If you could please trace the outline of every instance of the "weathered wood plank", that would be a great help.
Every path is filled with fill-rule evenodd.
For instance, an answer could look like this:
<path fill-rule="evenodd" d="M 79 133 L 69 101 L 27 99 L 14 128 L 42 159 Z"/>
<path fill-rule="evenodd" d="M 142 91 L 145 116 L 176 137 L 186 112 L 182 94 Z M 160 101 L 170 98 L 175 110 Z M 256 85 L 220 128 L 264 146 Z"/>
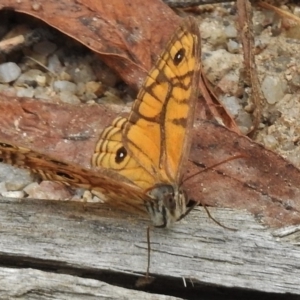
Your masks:
<path fill-rule="evenodd" d="M 189 288 L 198 283 L 210 284 L 225 287 L 235 287 L 267 292 L 300 294 L 300 248 L 285 238 L 278 236 L 286 236 L 286 233 L 277 230 L 274 237 L 271 230 L 261 225 L 248 212 L 225 209 L 209 209 L 215 218 L 225 225 L 239 229 L 235 232 L 224 229 L 212 222 L 202 210 L 196 209 L 185 219 L 170 229 L 153 229 L 151 235 L 151 275 L 157 277 L 156 282 L 164 278 L 170 278 L 183 288 L 184 280 Z M 0 203 L 0 260 L 3 265 L 8 265 L 44 268 L 81 270 L 82 274 L 106 274 L 114 272 L 120 274 L 145 274 L 147 258 L 146 229 L 149 222 L 111 210 L 104 206 L 100 207 L 87 206 L 80 203 L 34 200 L 17 200 L 1 198 Z M 6 282 L 0 277 L 0 287 Z M 294 243 L 297 238 L 292 235 Z"/>
<path fill-rule="evenodd" d="M 173 297 L 148 293 L 140 291 L 136 291 L 114 286 L 108 284 L 97 280 L 82 278 L 70 275 L 50 273 L 32 269 L 22 269 L 0 268 L 0 279 L 1 277 L 0 296 L 1 299 L 13 299 L 30 300 L 35 299 L 44 300 L 49 299 L 72 300 L 76 299 L 80 300 L 84 299 L 88 300 L 111 299 L 139 299 L 152 300 L 156 299 L 161 300 L 172 300 L 181 299 Z"/>

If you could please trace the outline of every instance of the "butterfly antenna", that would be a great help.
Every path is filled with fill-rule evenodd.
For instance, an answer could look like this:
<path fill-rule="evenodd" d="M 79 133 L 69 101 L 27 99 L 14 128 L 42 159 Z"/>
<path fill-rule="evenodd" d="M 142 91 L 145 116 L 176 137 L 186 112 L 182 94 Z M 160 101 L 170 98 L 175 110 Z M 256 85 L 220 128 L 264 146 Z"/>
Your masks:
<path fill-rule="evenodd" d="M 208 167 L 205 167 L 204 169 L 197 172 L 183 179 L 180 185 L 181 187 L 183 184 L 183 183 L 198 175 L 199 174 L 215 168 L 218 166 L 233 160 L 241 158 L 246 158 L 247 156 L 242 154 L 238 154 L 240 155 L 233 156 L 226 159 L 220 162 Z M 202 166 L 204 165 L 200 163 L 192 160 L 189 161 L 193 162 L 193 163 L 198 166 Z"/>

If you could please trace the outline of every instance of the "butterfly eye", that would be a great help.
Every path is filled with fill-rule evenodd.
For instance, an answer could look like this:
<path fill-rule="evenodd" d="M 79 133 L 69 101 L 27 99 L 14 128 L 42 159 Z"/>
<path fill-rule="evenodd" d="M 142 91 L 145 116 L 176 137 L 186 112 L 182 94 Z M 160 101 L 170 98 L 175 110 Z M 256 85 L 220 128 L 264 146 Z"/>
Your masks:
<path fill-rule="evenodd" d="M 115 161 L 116 163 L 120 163 L 126 158 L 127 154 L 127 150 L 123 147 L 122 147 L 118 149 L 116 153 Z"/>
<path fill-rule="evenodd" d="M 169 194 L 170 195 L 166 195 L 164 199 L 164 204 L 167 209 L 168 207 L 168 210 L 172 211 L 176 209 L 176 204 L 175 200 L 173 196 Z"/>
<path fill-rule="evenodd" d="M 183 48 L 181 48 L 175 55 L 173 60 L 175 65 L 177 66 L 183 59 L 185 56 L 185 49 Z"/>

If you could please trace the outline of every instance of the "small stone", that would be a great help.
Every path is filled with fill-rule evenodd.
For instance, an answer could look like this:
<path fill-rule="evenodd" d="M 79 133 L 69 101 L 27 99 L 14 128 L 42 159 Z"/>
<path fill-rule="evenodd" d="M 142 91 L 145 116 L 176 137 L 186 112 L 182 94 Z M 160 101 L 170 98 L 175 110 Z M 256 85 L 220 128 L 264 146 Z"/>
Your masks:
<path fill-rule="evenodd" d="M 29 184 L 23 189 L 29 196 L 30 197 L 32 196 L 35 189 L 39 188 L 39 184 L 37 182 L 33 182 Z"/>
<path fill-rule="evenodd" d="M 48 60 L 48 64 L 47 66 L 49 70 L 55 74 L 59 74 L 63 71 L 63 67 L 57 55 L 56 54 L 52 54 L 54 55 L 49 56 Z M 62 77 L 61 79 L 63 79 Z"/>
<path fill-rule="evenodd" d="M 80 104 L 81 102 L 78 97 L 71 92 L 67 91 L 63 91 L 59 93 L 59 97 L 61 101 L 65 103 L 76 104 Z"/>
<path fill-rule="evenodd" d="M 77 88 L 75 83 L 68 81 L 62 80 L 58 80 L 53 83 L 53 89 L 57 92 L 68 92 L 74 94 L 76 93 Z"/>
<path fill-rule="evenodd" d="M 79 67 L 75 67 L 73 66 L 66 69 L 67 73 L 69 73 L 71 75 L 72 79 L 75 83 L 83 82 L 85 83 L 90 81 L 94 81 L 96 78 L 94 73 L 92 69 L 89 65 L 80 65 Z"/>
<path fill-rule="evenodd" d="M 93 195 L 92 194 L 90 191 L 87 190 L 85 191 L 84 192 L 82 199 L 84 202 L 92 202 Z"/>
<path fill-rule="evenodd" d="M 232 116 L 235 117 L 237 116 L 239 112 L 242 108 L 241 103 L 240 105 L 239 100 L 237 97 L 231 96 L 226 96 L 226 95 L 222 97 L 221 96 L 220 100 L 225 107 Z"/>
<path fill-rule="evenodd" d="M 71 194 L 66 187 L 62 184 L 55 182 L 47 181 L 43 181 L 39 184 L 35 183 L 33 183 L 24 188 L 24 190 L 28 195 L 30 198 L 43 199 L 62 200 L 66 200 L 71 198 L 72 196 Z"/>
<path fill-rule="evenodd" d="M 16 64 L 12 62 L 8 62 L 0 64 L 0 82 L 3 83 L 8 83 L 14 81 L 20 76 L 21 72 L 21 71 L 20 67 Z"/>
<path fill-rule="evenodd" d="M 238 70 L 241 68 L 241 64 L 240 55 L 232 54 L 227 51 L 223 49 L 218 49 L 212 54 L 208 52 L 204 52 L 202 57 L 203 59 L 203 71 L 212 82 L 217 82 L 223 77 L 228 74 L 229 70 Z"/>
<path fill-rule="evenodd" d="M 9 191 L 5 192 L 1 193 L 1 194 L 3 197 L 16 198 L 23 198 L 25 197 L 25 193 L 22 191 Z"/>
<path fill-rule="evenodd" d="M 204 23 L 204 22 L 200 24 L 201 35 L 203 39 L 207 40 L 207 42 L 213 46 L 218 46 L 223 45 L 226 43 L 227 37 L 225 33 L 223 24 L 222 23 L 215 20 L 209 20 L 209 21 Z"/>
<path fill-rule="evenodd" d="M 99 197 L 95 196 L 94 196 L 91 201 L 93 203 L 105 203 L 105 201 Z"/>
<path fill-rule="evenodd" d="M 262 91 L 266 99 L 269 104 L 274 104 L 280 100 L 284 97 L 286 88 L 286 84 L 285 80 L 280 79 L 279 77 L 267 75 L 264 79 L 261 86 Z"/>
<path fill-rule="evenodd" d="M 225 27 L 225 33 L 228 39 L 229 38 L 237 38 L 237 31 L 236 27 L 231 24 Z"/>
<path fill-rule="evenodd" d="M 297 87 L 300 87 L 300 74 L 296 73 L 298 74 L 293 74 L 291 80 L 292 84 Z"/>
<path fill-rule="evenodd" d="M 293 142 L 289 141 L 285 142 L 282 146 L 282 150 L 285 151 L 291 151 L 295 149 L 295 144 Z"/>
<path fill-rule="evenodd" d="M 244 128 L 243 131 L 244 134 L 245 132 L 245 128 L 247 129 L 246 132 L 248 132 L 250 130 L 253 125 L 252 118 L 251 120 L 251 115 L 244 111 L 245 110 L 240 110 L 238 115 L 236 119 L 235 120 L 239 128 Z"/>
<path fill-rule="evenodd" d="M 76 95 L 81 96 L 85 93 L 86 89 L 86 85 L 83 83 L 78 83 L 77 86 L 77 90 Z"/>
<path fill-rule="evenodd" d="M 31 69 L 20 75 L 20 76 L 16 81 L 14 84 L 16 86 L 30 86 L 35 87 L 40 85 L 44 86 L 46 82 L 46 75 L 41 71 L 37 69 Z"/>
<path fill-rule="evenodd" d="M 272 135 L 266 135 L 265 137 L 264 135 L 263 141 L 265 146 L 269 149 L 274 149 L 276 148 L 278 144 L 278 140 Z"/>
<path fill-rule="evenodd" d="M 35 90 L 31 87 L 25 88 L 21 87 L 17 87 L 17 96 L 20 97 L 27 97 L 32 98 L 34 95 Z"/>
<path fill-rule="evenodd" d="M 96 100 L 98 98 L 96 94 L 90 92 L 86 92 L 81 98 L 81 101 L 86 102 L 92 100 Z"/>
<path fill-rule="evenodd" d="M 49 88 L 40 87 L 36 87 L 38 88 L 34 89 L 34 98 L 46 100 L 50 100 L 52 99 L 54 95 L 51 95 L 49 91 Z M 53 90 L 52 93 L 54 93 Z"/>
<path fill-rule="evenodd" d="M 227 46 L 228 52 L 233 53 L 239 53 L 240 47 L 239 48 L 239 43 L 236 42 L 230 39 L 227 43 Z"/>
<path fill-rule="evenodd" d="M 69 200 L 73 201 L 77 201 L 84 202 L 83 198 L 83 194 L 84 195 L 86 190 L 82 188 L 78 188 L 74 189 L 72 198 Z"/>
<path fill-rule="evenodd" d="M 270 37 L 266 36 L 264 36 L 258 39 L 255 39 L 255 53 L 259 53 L 267 47 L 270 41 Z"/>
<path fill-rule="evenodd" d="M 219 81 L 218 86 L 225 94 L 227 94 L 235 96 L 242 96 L 243 94 L 243 89 L 240 88 L 239 83 L 239 78 L 238 74 L 234 71 L 230 71 Z"/>
<path fill-rule="evenodd" d="M 91 190 L 93 191 L 91 191 L 94 196 L 93 198 L 93 202 L 99 202 L 103 203 L 107 200 L 107 196 L 99 191 Z M 99 199 L 98 201 L 96 200 Z M 95 201 L 94 199 L 95 197 Z"/>
<path fill-rule="evenodd" d="M 99 96 L 103 95 L 105 89 L 104 89 L 102 84 L 98 82 L 92 81 L 88 82 L 87 82 L 85 87 L 86 89 L 86 93 L 93 93 L 97 96 Z"/>
<path fill-rule="evenodd" d="M 12 166 L 7 164 L 0 164 L 0 182 L 6 182 L 6 187 L 8 191 L 20 190 L 30 182 L 32 182 L 31 174 L 29 170 L 21 169 Z"/>
<path fill-rule="evenodd" d="M 59 79 L 63 81 L 71 81 L 72 79 L 71 75 L 68 73 L 64 71 L 62 71 L 59 75 Z"/>
<path fill-rule="evenodd" d="M 109 103 L 110 104 L 124 105 L 124 104 L 123 100 L 119 97 L 108 91 L 107 90 L 104 94 L 104 97 L 102 97 L 99 99 L 98 99 L 97 103 L 101 104 L 101 103 L 105 104 Z"/>
<path fill-rule="evenodd" d="M 46 77 L 43 73 L 43 75 L 39 75 L 36 77 L 36 81 L 38 85 L 39 86 L 40 86 L 44 87 L 46 84 Z"/>

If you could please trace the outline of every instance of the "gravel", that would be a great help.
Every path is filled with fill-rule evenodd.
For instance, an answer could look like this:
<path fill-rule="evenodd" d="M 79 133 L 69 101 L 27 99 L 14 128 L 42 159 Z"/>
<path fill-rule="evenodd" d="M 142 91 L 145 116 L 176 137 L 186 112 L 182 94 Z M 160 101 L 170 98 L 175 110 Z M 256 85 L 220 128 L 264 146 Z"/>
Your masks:
<path fill-rule="evenodd" d="M 53 34 L 57 38 L 50 41 L 44 41 L 29 48 L 23 49 L 19 53 L 18 59 L 5 61 L 1 60 L 0 69 L 0 91 L 8 90 L 18 96 L 27 96 L 54 102 L 58 100 L 76 105 L 83 102 L 111 103 L 126 104 L 131 96 L 121 97 L 117 83 L 121 81 L 114 73 L 100 61 L 99 57 L 76 42 L 60 34 Z M 254 12 L 254 24 L 257 70 L 263 93 L 266 99 L 262 112 L 262 120 L 255 140 L 286 158 L 300 168 L 300 99 L 299 95 L 300 79 L 300 44 L 299 27 L 281 27 L 281 20 L 272 12 L 256 8 Z M 250 89 L 243 84 L 243 63 L 242 49 L 236 28 L 236 15 L 232 6 L 227 4 L 223 6 L 219 4 L 201 15 L 202 55 L 203 69 L 209 80 L 224 92 L 220 100 L 232 115 L 243 133 L 247 133 L 252 125 L 251 109 L 253 105 L 249 100 Z M 0 165 L 0 179 L 7 183 L 0 185 L 0 194 L 20 189 L 25 185 L 29 185 L 29 173 L 15 169 L 7 170 L 5 165 Z M 299 14 L 300 6 L 293 6 L 290 10 Z M 37 197 L 40 192 L 36 193 L 30 192 L 31 197 Z M 64 192 L 62 192 L 62 197 L 72 197 Z M 20 54 L 25 56 L 20 60 Z"/>

